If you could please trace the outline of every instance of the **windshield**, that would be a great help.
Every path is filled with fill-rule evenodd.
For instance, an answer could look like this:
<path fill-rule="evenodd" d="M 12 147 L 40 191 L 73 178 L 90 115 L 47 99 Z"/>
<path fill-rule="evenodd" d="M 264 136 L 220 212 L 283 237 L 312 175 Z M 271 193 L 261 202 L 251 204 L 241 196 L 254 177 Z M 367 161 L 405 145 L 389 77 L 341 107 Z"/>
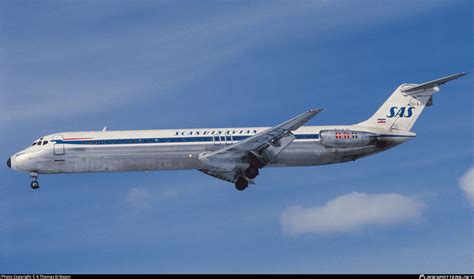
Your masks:
<path fill-rule="evenodd" d="M 32 143 L 31 146 L 40 145 L 44 145 L 48 144 L 48 141 L 47 140 L 43 140 L 43 138 L 41 138 L 37 140 Z"/>

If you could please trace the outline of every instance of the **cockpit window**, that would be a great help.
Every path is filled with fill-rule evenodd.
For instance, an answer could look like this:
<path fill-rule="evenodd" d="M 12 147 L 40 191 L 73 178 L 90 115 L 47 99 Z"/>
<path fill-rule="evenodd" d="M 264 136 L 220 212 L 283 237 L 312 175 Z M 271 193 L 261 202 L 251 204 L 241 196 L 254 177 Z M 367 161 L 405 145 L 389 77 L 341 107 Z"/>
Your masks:
<path fill-rule="evenodd" d="M 43 145 L 49 144 L 48 143 L 48 141 L 43 141 Z"/>
<path fill-rule="evenodd" d="M 37 144 L 37 142 L 33 142 L 31 146 L 33 146 Z"/>
<path fill-rule="evenodd" d="M 37 145 L 41 145 L 42 143 L 40 140 L 37 144 Z"/>

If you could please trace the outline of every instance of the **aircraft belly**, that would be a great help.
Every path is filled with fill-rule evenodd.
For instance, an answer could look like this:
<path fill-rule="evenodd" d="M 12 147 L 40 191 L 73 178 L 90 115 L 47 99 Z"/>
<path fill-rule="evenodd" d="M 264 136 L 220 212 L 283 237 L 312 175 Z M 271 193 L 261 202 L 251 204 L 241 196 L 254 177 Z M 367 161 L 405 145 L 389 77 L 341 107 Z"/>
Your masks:
<path fill-rule="evenodd" d="M 198 155 L 202 152 L 210 150 L 209 146 L 201 145 L 182 145 L 178 146 L 174 145 L 160 146 L 141 146 L 85 147 L 76 148 L 72 147 L 66 149 L 65 155 L 51 157 L 49 162 L 40 173 L 62 173 L 85 172 L 106 172 L 160 170 L 189 169 L 196 169 L 203 168 L 202 162 L 198 159 Z"/>
<path fill-rule="evenodd" d="M 328 148 L 317 142 L 297 142 L 290 145 L 275 158 L 276 159 L 267 166 L 272 167 L 307 166 L 312 166 L 330 164 L 344 162 L 352 160 L 372 154 L 375 150 L 375 146 L 370 146 L 354 148 Z"/>

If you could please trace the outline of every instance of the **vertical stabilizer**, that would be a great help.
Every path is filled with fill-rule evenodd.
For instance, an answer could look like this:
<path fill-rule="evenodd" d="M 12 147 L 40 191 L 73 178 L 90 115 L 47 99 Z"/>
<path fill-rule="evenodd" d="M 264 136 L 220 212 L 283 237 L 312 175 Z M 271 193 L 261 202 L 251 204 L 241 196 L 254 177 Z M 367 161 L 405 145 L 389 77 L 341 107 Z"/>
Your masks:
<path fill-rule="evenodd" d="M 416 121 L 425 107 L 432 105 L 432 95 L 440 90 L 438 86 L 443 84 L 449 81 L 466 75 L 466 73 L 460 73 L 421 84 L 404 84 L 400 85 L 376 112 L 374 115 L 365 121 L 357 124 L 359 126 L 364 126 L 381 128 L 387 130 L 395 129 L 394 130 L 410 131 Z"/>

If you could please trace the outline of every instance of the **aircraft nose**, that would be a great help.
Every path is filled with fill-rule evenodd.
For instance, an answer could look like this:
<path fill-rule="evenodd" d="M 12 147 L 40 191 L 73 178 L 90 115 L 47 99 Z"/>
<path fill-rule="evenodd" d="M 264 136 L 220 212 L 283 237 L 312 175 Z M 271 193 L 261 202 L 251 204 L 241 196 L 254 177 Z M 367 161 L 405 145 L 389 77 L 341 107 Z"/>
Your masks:
<path fill-rule="evenodd" d="M 10 169 L 11 167 L 11 158 L 8 158 L 7 163 L 7 165 Z"/>

